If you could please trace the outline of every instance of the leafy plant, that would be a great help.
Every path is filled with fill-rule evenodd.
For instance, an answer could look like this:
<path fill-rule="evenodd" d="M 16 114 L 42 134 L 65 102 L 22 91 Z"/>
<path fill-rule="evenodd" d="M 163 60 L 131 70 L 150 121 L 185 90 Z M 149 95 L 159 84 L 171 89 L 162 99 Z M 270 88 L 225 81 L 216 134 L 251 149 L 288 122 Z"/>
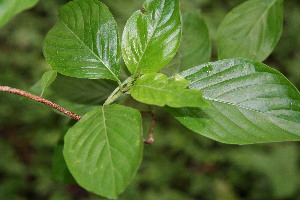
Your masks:
<path fill-rule="evenodd" d="M 66 88 L 66 91 L 56 93 L 78 103 L 67 102 L 68 107 L 75 112 L 79 104 L 84 106 L 81 117 L 44 98 L 16 89 L 0 85 L 0 90 L 21 95 L 48 105 L 77 120 L 76 124 L 67 130 L 64 139 L 63 155 L 67 166 L 77 183 L 89 191 L 105 197 L 115 199 L 133 179 L 142 159 L 143 143 L 150 143 L 154 142 L 155 106 L 163 106 L 186 127 L 200 134 L 221 142 L 233 144 L 246 144 L 267 142 L 300 141 L 300 92 L 281 73 L 261 63 L 273 50 L 281 35 L 283 6 L 281 0 L 248 1 L 237 7 L 226 16 L 218 31 L 217 43 L 220 57 L 229 59 L 206 63 L 210 59 L 211 45 L 206 25 L 198 13 L 186 13 L 182 19 L 178 0 L 146 0 L 141 10 L 137 10 L 128 20 L 124 29 L 121 41 L 115 20 L 107 7 L 98 0 L 73 0 L 60 9 L 58 22 L 47 34 L 44 44 L 44 56 L 53 69 L 45 73 L 39 83 L 42 95 L 54 80 L 54 88 Z M 141 103 L 148 104 L 153 117 L 149 139 L 143 139 L 141 114 L 136 108 L 141 108 Z M 66 76 L 99 80 L 84 80 L 79 84 L 72 83 L 74 79 L 58 75 L 57 72 Z M 130 75 L 121 74 L 121 53 Z M 131 108 L 124 105 L 131 95 L 134 100 Z M 65 86 L 73 86 L 75 90 L 79 88 L 76 95 L 67 94 L 73 89 Z M 82 93 L 91 87 L 96 88 L 94 93 Z M 58 151 L 56 159 L 63 160 Z M 169 64 L 172 59 L 181 61 Z M 73 180 L 64 176 L 62 180 Z"/>

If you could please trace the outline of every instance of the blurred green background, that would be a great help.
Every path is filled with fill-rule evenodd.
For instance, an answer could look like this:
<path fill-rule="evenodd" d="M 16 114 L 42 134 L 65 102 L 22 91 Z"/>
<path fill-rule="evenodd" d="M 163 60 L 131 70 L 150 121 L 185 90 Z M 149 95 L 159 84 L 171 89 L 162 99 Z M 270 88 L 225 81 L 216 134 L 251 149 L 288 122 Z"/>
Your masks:
<path fill-rule="evenodd" d="M 136 177 L 119 199 L 125 200 L 239 200 L 237 199 L 258 200 L 280 199 L 285 200 L 300 200 L 300 145 L 296 142 L 275 143 L 241 146 L 218 143 L 188 130 L 173 119 L 163 110 L 158 109 L 158 122 L 155 129 L 156 139 L 155 143 L 151 145 L 145 145 L 143 162 Z M 95 200 L 100 198 L 85 191 L 74 184 L 66 184 L 55 182 L 52 175 L 52 158 L 56 144 L 64 130 L 69 119 L 54 112 L 45 106 L 7 93 L 0 93 L 0 200 L 21 200 L 25 199 L 36 200 L 46 199 L 57 200 Z M 28 90 L 39 80 L 43 73 L 52 68 L 46 63 L 42 53 L 42 43 L 46 34 L 56 21 L 57 10 L 62 5 L 68 2 L 67 0 L 41 0 L 35 7 L 16 16 L 10 22 L 0 29 L 0 84 L 18 88 Z M 284 24 L 283 34 L 273 54 L 269 56 L 265 63 L 279 70 L 291 80 L 299 90 L 300 84 L 300 2 L 296 0 L 285 1 Z M 235 6 L 245 1 L 237 0 L 195 0 L 185 1 L 181 0 L 182 12 L 200 9 L 203 17 L 209 26 L 211 37 L 214 41 L 217 28 L 224 16 Z M 133 0 L 104 0 L 116 18 L 121 30 L 131 13 L 141 7 L 143 1 Z M 146 113 L 145 118 L 145 132 L 147 132 L 150 119 Z M 216 60 L 216 48 L 214 43 L 212 60 Z M 54 96 L 49 95 L 51 100 L 56 100 Z"/>

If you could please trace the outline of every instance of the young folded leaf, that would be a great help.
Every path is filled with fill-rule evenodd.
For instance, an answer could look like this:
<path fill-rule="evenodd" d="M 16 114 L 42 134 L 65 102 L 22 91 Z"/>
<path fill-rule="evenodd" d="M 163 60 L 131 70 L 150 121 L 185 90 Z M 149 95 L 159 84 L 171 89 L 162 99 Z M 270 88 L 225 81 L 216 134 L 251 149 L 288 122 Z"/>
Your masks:
<path fill-rule="evenodd" d="M 211 106 L 201 108 L 182 108 L 176 109 L 172 108 L 168 108 L 172 115 L 176 117 L 179 121 L 192 130 L 203 135 L 218 141 L 226 143 L 241 144 L 287 141 L 300 141 L 300 93 L 281 73 L 261 63 L 255 62 L 251 60 L 240 58 L 219 61 L 205 64 L 192 68 L 181 73 L 182 76 L 192 83 L 188 88 L 200 90 L 203 94 L 203 98 L 207 100 Z"/>
<path fill-rule="evenodd" d="M 44 54 L 46 59 L 52 67 L 60 73 L 68 76 L 80 78 L 88 78 L 93 79 L 102 78 L 114 80 L 118 80 L 118 77 L 120 69 L 120 44 L 116 22 L 107 7 L 102 3 L 97 0 L 76 0 L 68 3 L 59 9 L 59 19 L 55 26 L 50 30 L 45 39 L 44 44 Z"/>
<path fill-rule="evenodd" d="M 115 199 L 125 188 L 132 180 L 141 162 L 142 156 L 143 144 L 141 120 L 141 115 L 137 110 L 119 105 L 109 105 L 111 106 L 97 107 L 89 112 L 67 132 L 65 139 L 65 143 L 63 152 L 68 168 L 78 184 L 87 190 L 105 197 Z"/>
<path fill-rule="evenodd" d="M 45 72 L 42 77 L 41 80 L 41 91 L 42 91 L 40 96 L 44 95 L 43 94 L 46 90 L 53 82 L 56 79 L 57 73 L 55 70 L 52 70 Z"/>
<path fill-rule="evenodd" d="M 135 12 L 126 23 L 122 38 L 122 52 L 124 60 L 130 72 L 134 75 L 141 73 L 147 73 L 156 72 L 166 66 L 169 61 L 173 58 L 180 44 L 181 32 L 181 18 L 179 4 L 179 0 L 146 0 L 143 6 L 143 9 Z"/>
<path fill-rule="evenodd" d="M 167 105 L 173 107 L 200 107 L 208 105 L 202 97 L 201 91 L 193 89 L 184 89 L 191 83 L 180 76 L 176 74 L 174 78 L 168 79 L 164 74 L 158 73 L 150 73 L 144 75 L 136 80 L 133 86 L 131 87 L 130 92 L 133 98 L 143 103 L 151 104 L 161 106 Z"/>
<path fill-rule="evenodd" d="M 283 20 L 283 0 L 249 0 L 237 7 L 227 14 L 224 20 L 219 27 L 217 35 L 217 40 L 219 59 L 242 57 L 251 59 L 257 61 L 262 61 L 268 57 L 275 47 L 281 36 Z"/>

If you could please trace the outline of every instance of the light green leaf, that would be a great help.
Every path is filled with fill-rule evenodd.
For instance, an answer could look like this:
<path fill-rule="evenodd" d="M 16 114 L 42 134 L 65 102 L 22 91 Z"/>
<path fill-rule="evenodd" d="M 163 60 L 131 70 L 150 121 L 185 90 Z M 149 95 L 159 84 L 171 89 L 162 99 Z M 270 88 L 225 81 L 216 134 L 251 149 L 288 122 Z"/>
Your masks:
<path fill-rule="evenodd" d="M 95 105 L 99 104 L 103 104 L 104 102 L 112 92 L 118 85 L 114 81 L 102 79 L 98 80 L 81 79 L 69 77 L 61 75 L 58 75 L 56 79 L 51 86 L 56 95 L 69 101 L 74 103 L 85 104 Z"/>
<path fill-rule="evenodd" d="M 224 143 L 242 144 L 285 141 L 300 141 L 300 93 L 281 73 L 263 64 L 246 59 L 240 58 L 236 58 L 201 65 L 180 73 L 184 78 L 191 82 L 190 88 L 199 90 L 203 93 L 203 97 L 212 105 L 210 107 L 196 108 L 185 108 L 177 109 L 169 108 L 170 112 L 182 123 L 190 129 L 205 136 Z"/>
<path fill-rule="evenodd" d="M 42 91 L 40 96 L 42 96 L 45 91 L 52 83 L 55 79 L 57 75 L 57 72 L 55 70 L 52 70 L 45 72 L 42 77 L 41 80 L 41 89 Z"/>
<path fill-rule="evenodd" d="M 207 26 L 201 16 L 199 12 L 188 12 L 183 15 L 183 31 L 181 44 L 179 49 L 181 60 L 181 71 L 185 70 L 200 64 L 210 61 L 211 55 L 211 43 Z"/>
<path fill-rule="evenodd" d="M 109 105 L 111 106 L 98 107 L 89 112 L 74 126 L 70 128 L 65 137 L 64 155 L 68 168 L 79 185 L 92 192 L 105 197 L 115 199 L 125 188 L 130 182 L 134 176 L 140 164 L 142 157 L 143 143 L 141 125 L 141 118 L 140 114 L 137 110 L 119 105 Z"/>
<path fill-rule="evenodd" d="M 65 75 L 80 78 L 88 78 L 93 79 L 102 78 L 114 80 L 118 80 L 118 77 L 120 69 L 120 43 L 116 23 L 112 15 L 106 6 L 97 0 L 76 0 L 68 3 L 61 7 L 59 13 L 59 19 L 55 26 L 50 30 L 46 37 L 44 44 L 44 54 L 46 59 L 55 70 Z"/>
<path fill-rule="evenodd" d="M 14 16 L 21 12 L 22 11 L 30 8 L 34 6 L 38 1 L 39 0 L 1 0 L 0 3 L 0 27 L 1 27 L 6 23 Z"/>
<path fill-rule="evenodd" d="M 167 64 L 174 56 L 180 44 L 181 32 L 181 18 L 178 0 L 146 0 L 143 6 L 143 9 L 134 13 L 127 22 L 123 33 L 122 44 L 122 51 L 124 60 L 130 72 L 135 75 L 139 73 L 149 73 L 158 71 L 167 65 Z"/>
<path fill-rule="evenodd" d="M 133 98 L 140 102 L 162 106 L 167 105 L 173 107 L 195 107 L 206 106 L 207 104 L 203 99 L 201 93 L 197 90 L 185 89 L 190 83 L 178 75 L 171 79 L 168 79 L 164 74 L 158 73 L 150 73 L 144 75 L 136 80 L 133 86 L 131 87 L 130 92 Z"/>
<path fill-rule="evenodd" d="M 258 61 L 262 61 L 268 57 L 275 47 L 281 36 L 283 19 L 283 5 L 282 0 L 250 0 L 233 9 L 230 13 L 228 13 L 218 30 L 217 36 L 217 40 L 219 59 L 238 57 L 244 57 Z"/>

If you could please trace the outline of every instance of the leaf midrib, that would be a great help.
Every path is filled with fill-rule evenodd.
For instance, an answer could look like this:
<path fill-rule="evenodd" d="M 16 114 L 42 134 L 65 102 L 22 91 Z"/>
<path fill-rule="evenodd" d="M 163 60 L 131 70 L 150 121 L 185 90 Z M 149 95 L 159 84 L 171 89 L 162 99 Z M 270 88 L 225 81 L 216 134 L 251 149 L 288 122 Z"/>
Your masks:
<path fill-rule="evenodd" d="M 203 98 L 209 101 L 211 101 L 221 103 L 228 105 L 235 106 L 239 108 L 240 108 L 251 111 L 266 115 L 269 117 L 275 117 L 282 120 L 294 123 L 295 123 L 297 122 L 289 120 L 282 118 L 281 118 L 275 115 L 272 115 L 268 113 L 261 111 L 250 108 L 235 104 L 235 103 L 228 102 L 216 99 L 211 98 L 204 96 L 203 97 Z"/>
<path fill-rule="evenodd" d="M 160 20 L 155 24 L 155 28 L 152 30 L 155 30 L 151 33 L 149 38 L 150 38 L 146 43 L 146 44 L 141 56 L 140 57 L 136 67 L 135 70 L 134 74 L 136 74 L 138 69 L 140 68 L 140 63 L 142 60 L 144 56 L 149 44 L 153 38 L 154 33 L 157 31 L 158 23 L 159 25 L 162 19 L 161 18 L 163 12 L 161 12 L 159 18 Z M 165 7 L 165 3 L 166 1 L 164 0 L 162 11 L 163 11 Z"/>
<path fill-rule="evenodd" d="M 119 80 L 115 73 L 105 64 L 101 58 L 86 45 L 74 31 L 70 28 L 68 26 L 61 18 L 59 19 L 62 23 L 75 37 L 83 46 L 85 48 L 90 52 L 91 52 L 92 55 L 94 55 L 94 57 L 100 61 L 109 71 L 116 79 L 117 80 Z"/>
<path fill-rule="evenodd" d="M 104 106 L 102 106 L 102 113 L 103 123 L 103 127 L 106 139 L 108 146 L 109 157 L 112 168 L 112 173 L 113 185 L 114 189 L 113 190 L 115 194 L 117 193 L 116 190 L 116 179 L 114 171 L 115 171 L 115 167 L 112 159 L 112 153 L 110 149 L 111 146 L 109 140 L 107 130 L 106 121 L 104 109 Z"/>

